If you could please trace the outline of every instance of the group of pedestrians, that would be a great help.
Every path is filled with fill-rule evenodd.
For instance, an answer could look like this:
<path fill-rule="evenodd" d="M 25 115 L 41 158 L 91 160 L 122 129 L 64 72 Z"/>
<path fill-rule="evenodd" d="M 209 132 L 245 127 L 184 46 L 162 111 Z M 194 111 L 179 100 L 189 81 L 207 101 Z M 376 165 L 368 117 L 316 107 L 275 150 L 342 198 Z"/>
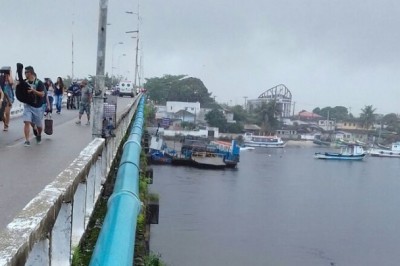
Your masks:
<path fill-rule="evenodd" d="M 66 90 L 65 86 L 61 77 L 58 77 L 55 83 L 49 78 L 45 78 L 45 83 L 38 79 L 33 67 L 31 66 L 27 66 L 24 73 L 26 78 L 25 80 L 30 87 L 27 91 L 41 101 L 36 105 L 25 103 L 22 117 L 24 125 L 24 130 L 23 130 L 25 139 L 24 146 L 28 147 L 31 145 L 30 140 L 30 135 L 31 127 L 37 144 L 41 144 L 41 138 L 43 130 L 43 121 L 44 117 L 49 116 L 51 117 L 53 110 L 53 105 L 55 105 L 57 114 L 61 114 L 62 106 L 62 101 L 63 95 Z M 18 82 L 12 79 L 11 69 L 0 73 L 0 120 L 2 120 L 4 125 L 3 131 L 8 131 L 9 127 L 11 109 L 15 99 L 15 89 Z M 90 108 L 92 96 L 92 90 L 89 88 L 87 80 L 83 80 L 80 85 L 82 96 L 79 111 L 79 119 L 75 124 L 81 124 L 81 118 L 85 111 L 87 115 L 87 125 L 90 125 Z"/>

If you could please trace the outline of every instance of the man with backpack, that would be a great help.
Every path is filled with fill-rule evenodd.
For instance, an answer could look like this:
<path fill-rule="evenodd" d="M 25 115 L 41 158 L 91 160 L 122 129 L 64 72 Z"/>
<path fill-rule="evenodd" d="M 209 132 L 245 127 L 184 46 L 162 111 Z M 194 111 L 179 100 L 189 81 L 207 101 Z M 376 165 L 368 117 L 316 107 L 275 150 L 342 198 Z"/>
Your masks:
<path fill-rule="evenodd" d="M 32 104 L 24 104 L 23 120 L 24 122 L 24 131 L 25 141 L 24 146 L 29 147 L 30 145 L 29 137 L 31 125 L 33 128 L 33 130 L 36 137 L 37 144 L 41 143 L 42 124 L 43 116 L 42 102 L 45 95 L 45 90 L 43 82 L 37 79 L 36 75 L 32 66 L 26 66 L 25 69 L 26 81 L 31 87 L 27 92 L 33 95 L 34 100 Z"/>

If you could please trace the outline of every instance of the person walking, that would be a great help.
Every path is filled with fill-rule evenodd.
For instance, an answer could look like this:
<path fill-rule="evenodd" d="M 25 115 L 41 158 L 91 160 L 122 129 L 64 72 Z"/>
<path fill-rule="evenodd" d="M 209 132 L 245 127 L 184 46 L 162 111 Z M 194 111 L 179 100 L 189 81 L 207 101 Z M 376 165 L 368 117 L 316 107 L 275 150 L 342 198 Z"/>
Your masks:
<path fill-rule="evenodd" d="M 4 116 L 4 112 L 6 101 L 5 103 L 5 98 L 2 88 L 0 88 L 0 117 L 3 117 Z"/>
<path fill-rule="evenodd" d="M 3 119 L 4 127 L 3 131 L 8 131 L 10 121 L 10 117 L 12 105 L 14 102 L 15 96 L 14 98 L 13 84 L 13 80 L 11 75 L 11 71 L 7 73 L 6 73 L 1 76 L 0 85 L 4 93 L 5 105 L 4 115 Z"/>
<path fill-rule="evenodd" d="M 87 121 L 86 125 L 90 125 L 90 110 L 92 98 L 92 89 L 89 85 L 88 87 L 88 82 L 86 79 L 81 82 L 81 97 L 79 107 L 79 117 L 77 122 L 76 120 L 76 124 L 80 125 L 81 123 L 81 118 L 84 112 L 86 112 L 87 117 Z"/>
<path fill-rule="evenodd" d="M 45 88 L 43 82 L 36 78 L 36 74 L 32 66 L 26 66 L 25 69 L 26 82 L 32 87 L 27 91 L 33 96 L 34 100 L 32 104 L 24 104 L 23 120 L 24 122 L 24 133 L 25 139 L 24 146 L 29 147 L 30 145 L 29 137 L 30 133 L 30 127 L 33 127 L 34 134 L 36 137 L 37 144 L 41 143 L 42 124 L 43 116 L 43 112 L 42 108 L 43 98 L 45 95 Z"/>
<path fill-rule="evenodd" d="M 55 112 L 58 114 L 62 113 L 61 112 L 62 104 L 62 99 L 65 87 L 63 81 L 61 77 L 58 77 L 54 87 L 54 99 L 57 111 Z"/>
<path fill-rule="evenodd" d="M 48 113 L 52 114 L 55 91 L 54 85 L 50 78 L 47 78 L 45 84 L 46 92 L 46 100 L 44 103 L 46 104 L 44 108 L 46 109 L 44 111 L 46 116 Z"/>

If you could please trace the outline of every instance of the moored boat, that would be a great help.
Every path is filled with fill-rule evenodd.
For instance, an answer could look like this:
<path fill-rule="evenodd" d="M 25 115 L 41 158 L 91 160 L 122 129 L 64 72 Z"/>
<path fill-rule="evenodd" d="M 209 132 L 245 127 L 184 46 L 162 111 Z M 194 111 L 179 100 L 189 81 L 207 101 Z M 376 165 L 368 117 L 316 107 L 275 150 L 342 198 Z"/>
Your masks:
<path fill-rule="evenodd" d="M 224 158 L 217 154 L 206 152 L 194 152 L 191 156 L 192 166 L 199 168 L 210 169 L 222 169 L 226 167 L 227 166 L 224 161 Z"/>
<path fill-rule="evenodd" d="M 399 158 L 400 158 L 400 142 L 396 142 L 392 144 L 390 149 L 384 149 L 380 148 L 380 149 L 375 148 L 371 148 L 369 151 L 369 153 L 371 156 L 378 157 Z"/>
<path fill-rule="evenodd" d="M 250 151 L 256 149 L 253 147 L 249 147 L 243 146 L 245 147 L 240 147 L 240 151 Z"/>
<path fill-rule="evenodd" d="M 217 169 L 230 168 L 235 168 L 239 162 L 240 158 L 240 150 L 235 140 L 233 139 L 231 143 L 219 141 L 214 141 L 210 142 L 204 138 L 199 138 L 191 136 L 186 136 L 182 141 L 181 152 L 172 158 L 171 165 L 182 165 L 191 166 L 199 168 Z"/>
<path fill-rule="evenodd" d="M 318 152 L 314 154 L 314 158 L 318 159 L 333 160 L 354 160 L 359 161 L 364 159 L 366 155 L 366 153 L 362 146 L 358 145 L 348 145 L 346 146 L 341 148 L 340 152 Z"/>
<path fill-rule="evenodd" d="M 285 147 L 286 143 L 279 137 L 275 136 L 264 136 L 254 135 L 251 133 L 245 133 L 243 137 L 244 141 L 244 146 L 249 147 L 255 147 L 276 148 L 281 148 Z"/>
<path fill-rule="evenodd" d="M 162 137 L 161 137 L 157 135 L 151 137 L 149 149 L 149 155 L 151 163 L 156 164 L 171 164 L 172 162 L 172 158 L 176 155 L 176 151 L 168 148 Z"/>

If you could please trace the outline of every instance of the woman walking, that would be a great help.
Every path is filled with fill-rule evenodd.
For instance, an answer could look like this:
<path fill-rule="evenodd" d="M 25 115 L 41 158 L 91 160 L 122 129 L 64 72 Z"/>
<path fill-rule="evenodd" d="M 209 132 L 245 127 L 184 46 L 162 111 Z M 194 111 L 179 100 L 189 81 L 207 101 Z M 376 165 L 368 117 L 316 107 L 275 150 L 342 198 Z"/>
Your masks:
<path fill-rule="evenodd" d="M 46 107 L 44 111 L 46 116 L 49 112 L 50 113 L 52 114 L 53 106 L 55 91 L 54 85 L 51 79 L 47 79 L 45 83 L 45 85 L 47 92 L 47 96 Z"/>
<path fill-rule="evenodd" d="M 54 87 L 54 96 L 56 108 L 57 109 L 56 113 L 60 115 L 62 103 L 62 98 L 64 91 L 65 86 L 64 85 L 63 81 L 61 77 L 58 77 Z"/>
<path fill-rule="evenodd" d="M 10 120 L 10 116 L 12 105 L 14 101 L 13 80 L 11 75 L 11 71 L 8 72 L 1 76 L 0 83 L 0 90 L 2 89 L 4 93 L 4 100 L 5 107 L 3 120 L 4 126 L 4 131 L 8 131 L 9 124 Z"/>

